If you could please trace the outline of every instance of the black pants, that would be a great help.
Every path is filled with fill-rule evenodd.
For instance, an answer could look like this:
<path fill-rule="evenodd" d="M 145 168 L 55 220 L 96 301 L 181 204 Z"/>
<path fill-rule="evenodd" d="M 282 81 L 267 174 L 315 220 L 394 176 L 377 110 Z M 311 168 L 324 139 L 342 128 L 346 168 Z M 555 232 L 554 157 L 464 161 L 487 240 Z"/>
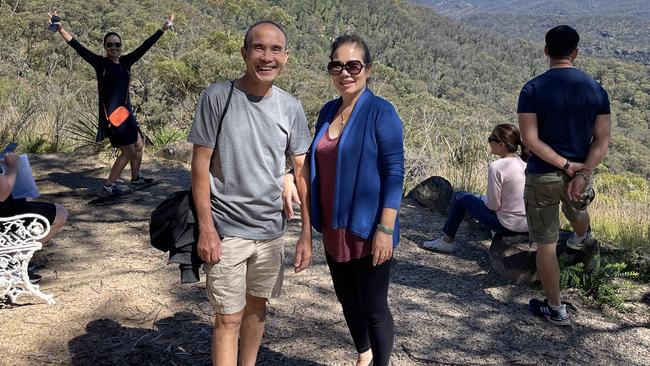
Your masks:
<path fill-rule="evenodd" d="M 393 346 L 394 334 L 394 328 L 393 319 L 388 306 L 387 296 L 392 258 L 378 266 L 372 267 L 372 255 L 342 263 L 335 262 L 330 256 L 326 255 L 327 260 L 337 297 L 342 306 L 344 316 L 354 342 L 357 352 L 362 353 L 372 348 L 373 358 L 373 365 L 378 366 L 388 365 Z"/>

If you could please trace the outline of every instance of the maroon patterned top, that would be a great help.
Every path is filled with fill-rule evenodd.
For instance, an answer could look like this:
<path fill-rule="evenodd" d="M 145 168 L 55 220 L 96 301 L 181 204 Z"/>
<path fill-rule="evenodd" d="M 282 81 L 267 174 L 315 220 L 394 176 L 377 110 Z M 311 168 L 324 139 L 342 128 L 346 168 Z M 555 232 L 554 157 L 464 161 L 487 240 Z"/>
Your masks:
<path fill-rule="evenodd" d="M 326 253 L 337 262 L 346 262 L 354 259 L 358 259 L 371 254 L 372 246 L 372 238 L 364 239 L 354 234 L 347 228 L 332 228 L 333 203 L 334 203 L 336 171 L 336 166 L 338 150 L 338 144 L 340 135 L 334 139 L 329 138 L 329 130 L 326 131 L 316 147 L 316 155 L 319 180 L 323 239 Z"/>

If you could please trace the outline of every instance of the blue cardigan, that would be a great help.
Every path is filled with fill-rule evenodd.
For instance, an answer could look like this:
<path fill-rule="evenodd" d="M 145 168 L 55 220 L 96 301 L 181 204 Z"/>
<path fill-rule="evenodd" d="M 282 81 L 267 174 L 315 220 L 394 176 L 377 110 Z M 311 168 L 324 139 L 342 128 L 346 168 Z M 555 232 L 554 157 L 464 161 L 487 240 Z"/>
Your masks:
<path fill-rule="evenodd" d="M 401 121 L 394 108 L 388 101 L 376 96 L 367 87 L 358 100 L 341 134 L 338 146 L 332 224 L 333 228 L 348 228 L 356 235 L 365 239 L 372 238 L 384 207 L 399 210 L 402 196 L 404 173 L 403 129 Z M 316 154 L 316 146 L 328 128 L 342 102 L 341 97 L 326 103 L 320 111 L 314 137 L 309 153 L 311 171 L 310 175 L 311 191 L 311 222 L 315 230 L 321 232 L 321 212 L 319 182 Z M 393 246 L 399 244 L 399 215 L 395 224 L 395 232 L 393 236 Z"/>

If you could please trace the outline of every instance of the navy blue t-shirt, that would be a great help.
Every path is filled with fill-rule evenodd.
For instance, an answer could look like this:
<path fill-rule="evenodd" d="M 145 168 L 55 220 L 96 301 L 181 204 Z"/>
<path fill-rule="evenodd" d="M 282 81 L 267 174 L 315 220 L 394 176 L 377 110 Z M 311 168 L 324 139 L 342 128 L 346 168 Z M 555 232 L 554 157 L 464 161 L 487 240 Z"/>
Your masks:
<path fill-rule="evenodd" d="M 553 68 L 527 82 L 522 89 L 519 96 L 517 113 L 537 113 L 538 138 L 549 146 L 560 155 L 572 161 L 585 162 L 592 141 L 594 125 L 597 114 L 610 114 L 610 105 L 608 95 L 604 88 L 590 76 L 575 68 Z M 527 164 L 527 171 L 534 174 L 545 173 L 560 169 L 531 154 Z"/>

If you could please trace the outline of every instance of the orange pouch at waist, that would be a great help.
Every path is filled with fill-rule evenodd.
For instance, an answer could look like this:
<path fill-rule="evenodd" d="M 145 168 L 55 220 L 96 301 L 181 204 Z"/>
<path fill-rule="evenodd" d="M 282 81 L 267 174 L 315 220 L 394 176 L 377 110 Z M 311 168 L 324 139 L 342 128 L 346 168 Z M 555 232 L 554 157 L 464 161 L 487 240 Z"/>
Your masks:
<path fill-rule="evenodd" d="M 130 114 L 129 110 L 125 107 L 123 106 L 119 106 L 121 107 L 116 108 L 111 114 L 107 116 L 107 120 L 108 120 L 110 125 L 117 127 L 121 126 L 128 118 Z"/>

